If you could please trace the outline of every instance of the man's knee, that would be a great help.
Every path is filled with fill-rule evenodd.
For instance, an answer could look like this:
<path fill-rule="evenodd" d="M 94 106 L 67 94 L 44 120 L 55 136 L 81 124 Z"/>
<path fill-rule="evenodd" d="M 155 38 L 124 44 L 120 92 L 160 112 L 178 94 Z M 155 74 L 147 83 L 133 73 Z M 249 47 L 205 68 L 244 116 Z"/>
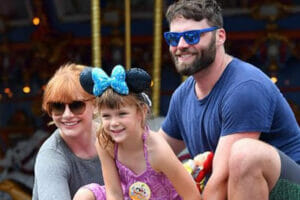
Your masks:
<path fill-rule="evenodd" d="M 258 163 L 260 159 L 262 159 L 259 152 L 258 153 L 259 149 L 255 148 L 257 147 L 258 140 L 251 139 L 245 138 L 246 139 L 241 139 L 235 142 L 232 146 L 230 155 L 229 160 L 229 167 L 230 173 L 228 174 L 232 175 L 236 174 L 237 176 L 241 176 L 245 173 L 248 173 L 250 169 L 252 169 L 257 166 Z"/>
<path fill-rule="evenodd" d="M 263 176 L 268 179 L 269 185 L 273 185 L 274 182 L 278 177 L 280 173 L 280 158 L 277 150 L 273 147 L 268 144 L 258 140 L 249 138 L 245 138 L 239 140 L 234 143 L 231 149 L 231 153 L 229 159 L 229 174 L 231 178 L 235 178 L 239 179 L 245 177 L 250 176 L 254 177 L 259 176 Z"/>

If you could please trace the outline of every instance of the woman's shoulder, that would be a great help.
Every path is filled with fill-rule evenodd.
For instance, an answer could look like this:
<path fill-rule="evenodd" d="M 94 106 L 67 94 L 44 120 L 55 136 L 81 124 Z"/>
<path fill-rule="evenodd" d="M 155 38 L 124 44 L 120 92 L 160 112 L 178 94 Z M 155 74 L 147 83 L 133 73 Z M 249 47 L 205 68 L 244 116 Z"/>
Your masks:
<path fill-rule="evenodd" d="M 52 133 L 50 137 L 49 136 L 41 146 L 38 153 L 38 157 L 42 157 L 46 156 L 53 157 L 57 156 L 58 157 L 68 157 L 71 153 L 63 139 L 60 134 L 58 129 Z"/>
<path fill-rule="evenodd" d="M 62 142 L 61 139 L 62 141 L 62 139 L 59 133 L 59 130 L 58 129 L 54 131 L 44 142 L 41 146 L 40 151 L 42 151 L 48 149 L 57 149 L 59 145 L 60 147 Z"/>

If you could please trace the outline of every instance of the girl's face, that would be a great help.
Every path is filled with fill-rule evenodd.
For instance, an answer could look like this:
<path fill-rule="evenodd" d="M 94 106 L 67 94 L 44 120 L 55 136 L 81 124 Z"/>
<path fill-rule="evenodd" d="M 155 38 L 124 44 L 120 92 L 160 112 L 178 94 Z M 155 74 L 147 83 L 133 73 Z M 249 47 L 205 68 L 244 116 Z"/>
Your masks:
<path fill-rule="evenodd" d="M 56 125 L 61 131 L 62 136 L 65 138 L 74 138 L 79 136 L 85 133 L 86 132 L 91 133 L 93 117 L 93 113 L 95 109 L 95 107 L 92 101 L 93 100 L 86 100 L 79 98 L 75 100 L 68 104 L 66 104 L 62 102 L 57 104 L 53 104 L 53 108 L 51 114 L 51 116 L 53 120 Z"/>
<path fill-rule="evenodd" d="M 141 134 L 142 126 L 141 127 L 142 119 L 142 114 L 138 111 L 136 106 L 132 105 L 125 105 L 127 106 L 123 106 L 119 109 L 113 109 L 106 107 L 101 107 L 100 111 L 100 115 L 103 127 L 105 132 L 110 135 L 115 142 L 119 143 L 124 141 L 132 137 L 139 137 L 139 134 Z"/>

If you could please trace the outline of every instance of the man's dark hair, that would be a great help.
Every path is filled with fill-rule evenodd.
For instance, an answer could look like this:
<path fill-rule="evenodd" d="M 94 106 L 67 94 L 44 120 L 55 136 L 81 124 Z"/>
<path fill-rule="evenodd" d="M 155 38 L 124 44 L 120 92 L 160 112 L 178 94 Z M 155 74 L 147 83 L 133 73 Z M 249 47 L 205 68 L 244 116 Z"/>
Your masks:
<path fill-rule="evenodd" d="M 170 24 L 173 19 L 179 16 L 182 16 L 187 19 L 192 19 L 196 21 L 200 21 L 204 19 L 207 19 L 208 24 L 211 26 L 223 27 L 223 19 L 221 11 L 222 10 L 221 8 L 215 0 L 179 0 L 169 6 L 167 11 L 166 13 L 166 17 L 169 24 Z"/>

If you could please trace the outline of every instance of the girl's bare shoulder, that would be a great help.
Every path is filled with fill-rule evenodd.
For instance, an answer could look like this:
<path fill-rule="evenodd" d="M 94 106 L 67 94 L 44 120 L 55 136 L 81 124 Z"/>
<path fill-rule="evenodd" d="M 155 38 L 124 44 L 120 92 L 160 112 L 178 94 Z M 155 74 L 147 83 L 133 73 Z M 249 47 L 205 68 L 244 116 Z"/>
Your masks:
<path fill-rule="evenodd" d="M 166 145 L 167 144 L 165 140 L 158 132 L 150 131 L 149 130 L 148 140 L 147 138 L 148 147 L 152 147 L 156 149 L 158 149 L 156 148 L 160 149 L 159 146 L 164 145 Z"/>
<path fill-rule="evenodd" d="M 153 168 L 157 171 L 161 171 L 160 167 L 161 165 L 164 161 L 169 159 L 170 152 L 170 148 L 168 144 L 165 140 L 159 133 L 151 131 L 149 134 L 149 136 L 146 143 L 147 145 L 148 153 L 149 157 L 149 161 L 152 167 Z"/>

